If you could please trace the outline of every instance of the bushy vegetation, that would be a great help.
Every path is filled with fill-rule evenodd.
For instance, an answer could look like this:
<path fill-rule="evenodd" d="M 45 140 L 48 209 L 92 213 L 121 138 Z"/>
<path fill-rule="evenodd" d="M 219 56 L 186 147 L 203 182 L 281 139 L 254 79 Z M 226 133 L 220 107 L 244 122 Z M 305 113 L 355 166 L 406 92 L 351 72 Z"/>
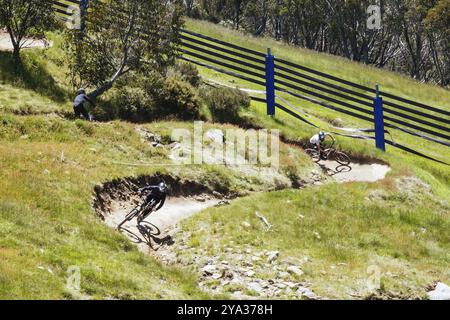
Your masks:
<path fill-rule="evenodd" d="M 230 123 L 240 124 L 240 113 L 243 109 L 247 109 L 250 105 L 251 101 L 250 97 L 244 92 L 236 88 L 216 88 L 205 88 L 201 94 L 204 101 L 211 113 L 213 122 Z"/>

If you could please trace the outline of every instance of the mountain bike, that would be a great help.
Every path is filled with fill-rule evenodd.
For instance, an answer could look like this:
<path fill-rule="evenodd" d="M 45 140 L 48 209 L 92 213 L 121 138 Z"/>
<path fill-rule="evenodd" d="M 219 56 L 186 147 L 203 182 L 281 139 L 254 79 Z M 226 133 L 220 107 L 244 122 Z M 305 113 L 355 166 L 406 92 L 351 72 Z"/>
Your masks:
<path fill-rule="evenodd" d="M 137 206 L 128 213 L 122 222 L 118 225 L 117 229 L 120 230 L 124 224 L 134 219 L 136 217 L 139 225 L 142 222 L 144 217 L 148 216 L 154 209 L 156 204 L 156 202 L 153 198 L 150 202 L 145 202 Z"/>
<path fill-rule="evenodd" d="M 336 142 L 335 141 L 333 137 L 333 142 L 330 148 L 323 149 L 321 154 L 317 148 L 310 148 L 305 150 L 306 153 L 317 163 L 321 161 L 322 160 L 333 160 L 337 162 L 342 165 L 347 166 L 349 165 L 351 161 L 349 157 L 349 156 L 342 152 L 338 151 L 335 147 Z"/>

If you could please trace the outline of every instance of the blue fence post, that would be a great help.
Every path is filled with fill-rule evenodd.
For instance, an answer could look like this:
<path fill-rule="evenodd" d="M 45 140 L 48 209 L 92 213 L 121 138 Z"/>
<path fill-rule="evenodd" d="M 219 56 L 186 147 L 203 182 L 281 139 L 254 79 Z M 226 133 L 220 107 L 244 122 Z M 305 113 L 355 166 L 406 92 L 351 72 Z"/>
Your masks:
<path fill-rule="evenodd" d="M 275 61 L 274 57 L 271 53 L 271 49 L 269 47 L 268 49 L 266 59 L 266 91 L 267 109 L 267 113 L 270 117 L 275 115 Z"/>
<path fill-rule="evenodd" d="M 380 98 L 379 91 L 379 85 L 377 81 L 376 90 L 376 96 L 374 99 L 374 113 L 375 131 L 376 147 L 384 152 L 385 150 L 386 152 L 385 143 L 385 132 L 384 128 L 383 109 L 383 100 L 381 96 Z"/>
<path fill-rule="evenodd" d="M 84 33 L 85 28 L 86 24 L 86 18 L 89 6 L 89 0 L 81 0 L 80 3 L 80 17 L 81 21 L 80 29 L 81 33 Z"/>

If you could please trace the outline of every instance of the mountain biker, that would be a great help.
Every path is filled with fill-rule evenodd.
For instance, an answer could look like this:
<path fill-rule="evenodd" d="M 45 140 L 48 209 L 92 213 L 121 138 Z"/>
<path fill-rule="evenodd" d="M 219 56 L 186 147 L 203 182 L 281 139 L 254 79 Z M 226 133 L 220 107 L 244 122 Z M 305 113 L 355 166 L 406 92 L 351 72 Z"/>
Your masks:
<path fill-rule="evenodd" d="M 155 212 L 161 209 L 163 206 L 165 202 L 167 193 L 167 185 L 163 182 L 161 182 L 157 185 L 150 185 L 140 189 L 139 191 L 141 194 L 145 192 L 149 192 L 147 196 L 145 202 L 150 204 L 153 200 L 155 202 L 152 208 L 156 208 L 157 209 L 148 210 L 148 212 L 143 212 L 143 215 L 139 217 L 139 222 L 146 219 L 150 213 Z"/>
<path fill-rule="evenodd" d="M 321 131 L 320 132 L 312 137 L 311 136 L 310 142 L 313 146 L 315 148 L 319 151 L 319 154 L 322 159 L 323 155 L 323 149 L 322 144 L 324 141 L 327 135 L 325 132 Z"/>
<path fill-rule="evenodd" d="M 79 118 L 81 114 L 86 120 L 90 121 L 92 120 L 90 114 L 89 114 L 84 106 L 84 104 L 86 101 L 90 103 L 92 107 L 95 107 L 95 105 L 91 99 L 87 96 L 85 89 L 81 88 L 77 91 L 73 106 L 74 112 L 76 117 Z"/>

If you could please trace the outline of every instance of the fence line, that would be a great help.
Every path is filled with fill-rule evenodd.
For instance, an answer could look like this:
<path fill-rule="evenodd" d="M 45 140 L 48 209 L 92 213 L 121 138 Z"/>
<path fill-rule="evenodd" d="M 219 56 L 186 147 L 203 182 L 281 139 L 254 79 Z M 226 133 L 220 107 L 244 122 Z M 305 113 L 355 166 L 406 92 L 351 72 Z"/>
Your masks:
<path fill-rule="evenodd" d="M 266 103 L 268 114 L 273 115 L 277 108 L 310 125 L 314 125 L 295 112 L 274 101 L 269 92 L 276 90 L 350 116 L 373 123 L 381 115 L 381 126 L 396 129 L 411 135 L 450 147 L 450 143 L 433 137 L 450 140 L 450 118 L 450 112 L 445 110 L 401 97 L 327 74 L 323 72 L 288 61 L 274 57 L 269 50 L 268 54 L 237 45 L 182 28 L 180 36 L 181 40 L 180 59 L 259 85 L 266 87 L 267 99 L 252 97 L 253 100 Z M 87 0 L 61 0 L 53 2 L 54 8 L 60 18 L 67 21 L 72 17 L 69 10 L 74 4 L 80 7 L 87 5 Z M 381 131 L 377 129 L 374 137 L 358 137 L 363 138 L 375 139 L 379 148 L 384 150 L 384 143 L 438 162 L 442 162 L 389 140 L 384 139 L 385 129 Z M 366 93 L 377 93 L 376 100 Z M 384 115 L 384 112 L 398 117 Z M 422 119 L 414 116 L 424 117 L 428 119 Z"/>

